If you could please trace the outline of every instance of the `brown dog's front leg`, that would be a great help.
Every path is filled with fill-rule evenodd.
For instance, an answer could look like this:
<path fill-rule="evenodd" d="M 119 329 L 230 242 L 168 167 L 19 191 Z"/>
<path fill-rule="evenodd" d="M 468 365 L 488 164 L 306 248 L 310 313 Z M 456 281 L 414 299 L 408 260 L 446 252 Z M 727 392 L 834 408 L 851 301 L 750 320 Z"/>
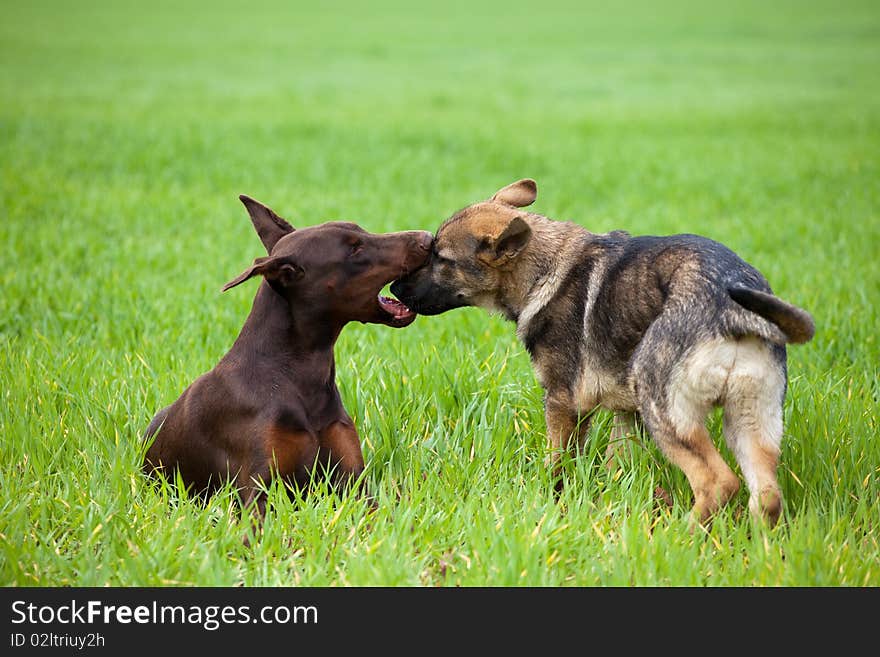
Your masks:
<path fill-rule="evenodd" d="M 336 421 L 320 433 L 320 447 L 322 454 L 322 461 L 332 468 L 333 484 L 341 489 L 345 489 L 355 483 L 364 471 L 365 466 L 358 434 L 353 424 L 349 422 Z M 360 479 L 357 483 L 357 491 L 371 500 L 371 496 L 364 481 Z"/>
<path fill-rule="evenodd" d="M 547 465 L 552 467 L 552 474 L 554 481 L 554 489 L 557 495 L 562 492 L 563 486 L 561 462 L 564 452 L 579 450 L 584 446 L 589 428 L 591 419 L 590 414 L 579 415 L 568 400 L 548 395 L 545 401 L 545 415 L 550 453 L 547 460 Z"/>
<path fill-rule="evenodd" d="M 250 525 L 249 532 L 244 535 L 242 541 L 246 547 L 250 547 L 251 543 L 250 537 L 252 536 L 256 538 L 262 530 L 263 522 L 265 518 L 267 501 L 267 495 L 265 491 L 254 483 L 251 483 L 246 490 L 242 492 L 242 501 L 243 509 L 249 513 Z"/>

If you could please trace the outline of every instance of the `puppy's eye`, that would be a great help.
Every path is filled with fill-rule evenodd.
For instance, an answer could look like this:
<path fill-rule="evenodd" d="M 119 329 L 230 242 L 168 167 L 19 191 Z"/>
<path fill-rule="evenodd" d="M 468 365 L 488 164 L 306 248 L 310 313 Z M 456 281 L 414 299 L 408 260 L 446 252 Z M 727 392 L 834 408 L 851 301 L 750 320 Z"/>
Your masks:
<path fill-rule="evenodd" d="M 454 261 L 446 257 L 441 256 L 440 254 L 435 251 L 434 256 L 435 260 L 438 265 L 442 265 L 450 267 L 455 265 Z"/>
<path fill-rule="evenodd" d="M 356 255 L 362 251 L 364 246 L 362 242 L 356 242 L 351 245 L 349 255 Z"/>

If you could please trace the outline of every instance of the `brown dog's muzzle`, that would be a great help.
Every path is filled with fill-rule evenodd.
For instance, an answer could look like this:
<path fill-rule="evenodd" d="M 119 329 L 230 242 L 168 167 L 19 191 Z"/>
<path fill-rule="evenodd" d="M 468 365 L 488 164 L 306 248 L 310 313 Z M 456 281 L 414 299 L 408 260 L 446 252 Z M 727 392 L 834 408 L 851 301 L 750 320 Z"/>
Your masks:
<path fill-rule="evenodd" d="M 425 265 L 431 256 L 434 238 L 430 232 L 424 231 L 413 231 L 416 233 L 415 238 L 417 245 L 417 250 L 413 255 L 412 261 L 407 263 L 407 266 L 401 277 L 406 276 Z"/>
<path fill-rule="evenodd" d="M 406 276 L 423 266 L 428 261 L 433 243 L 433 235 L 426 231 L 407 231 L 383 236 L 389 241 L 388 248 L 394 255 L 391 259 L 396 263 L 391 266 L 392 273 L 383 277 L 380 289 L 386 285 Z M 392 327 L 401 328 L 410 324 L 414 321 L 417 314 L 406 305 L 395 298 L 379 295 L 377 298 L 380 314 L 377 321 Z"/>

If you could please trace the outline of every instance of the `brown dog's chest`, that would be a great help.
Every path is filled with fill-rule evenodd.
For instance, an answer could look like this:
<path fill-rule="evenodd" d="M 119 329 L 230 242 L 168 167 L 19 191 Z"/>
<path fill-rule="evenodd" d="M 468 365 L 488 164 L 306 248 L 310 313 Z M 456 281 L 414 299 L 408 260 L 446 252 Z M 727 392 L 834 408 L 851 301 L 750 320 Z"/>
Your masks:
<path fill-rule="evenodd" d="M 359 438 L 355 427 L 343 410 L 341 415 L 328 422 L 309 426 L 302 423 L 293 424 L 289 422 L 273 423 L 265 433 L 264 444 L 264 454 L 271 464 L 271 469 L 283 477 L 305 478 L 316 463 L 350 465 L 356 467 L 363 463 Z"/>
<path fill-rule="evenodd" d="M 306 430 L 296 430 L 275 423 L 265 432 L 263 452 L 270 465 L 269 469 L 283 477 L 292 477 L 298 480 L 306 477 L 310 466 L 317 458 L 319 446 L 317 436 Z"/>

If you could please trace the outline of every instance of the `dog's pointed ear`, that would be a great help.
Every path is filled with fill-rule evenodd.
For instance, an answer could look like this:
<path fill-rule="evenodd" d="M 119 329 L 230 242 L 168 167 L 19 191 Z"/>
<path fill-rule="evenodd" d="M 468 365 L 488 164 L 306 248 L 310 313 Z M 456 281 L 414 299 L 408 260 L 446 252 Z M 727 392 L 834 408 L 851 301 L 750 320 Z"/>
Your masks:
<path fill-rule="evenodd" d="M 286 259 L 282 259 L 278 257 L 261 257 L 256 259 L 251 266 L 235 278 L 224 285 L 221 291 L 225 291 L 242 283 L 256 275 L 261 275 L 270 281 L 276 281 L 285 286 L 290 286 L 302 277 L 304 272 L 302 268 Z"/>
<path fill-rule="evenodd" d="M 273 246 L 286 234 L 294 232 L 294 228 L 285 220 L 268 207 L 257 201 L 245 195 L 240 195 L 238 199 L 245 205 L 255 229 L 266 249 L 267 253 L 271 253 Z"/>
<path fill-rule="evenodd" d="M 506 186 L 495 193 L 490 200 L 507 204 L 516 207 L 525 207 L 531 205 L 535 200 L 537 196 L 537 186 L 535 181 L 527 178 L 518 181 Z"/>
<path fill-rule="evenodd" d="M 519 255 L 531 239 L 532 231 L 528 223 L 520 216 L 514 216 L 497 237 L 486 237 L 482 241 L 476 257 L 493 267 L 500 267 L 507 264 Z"/>

